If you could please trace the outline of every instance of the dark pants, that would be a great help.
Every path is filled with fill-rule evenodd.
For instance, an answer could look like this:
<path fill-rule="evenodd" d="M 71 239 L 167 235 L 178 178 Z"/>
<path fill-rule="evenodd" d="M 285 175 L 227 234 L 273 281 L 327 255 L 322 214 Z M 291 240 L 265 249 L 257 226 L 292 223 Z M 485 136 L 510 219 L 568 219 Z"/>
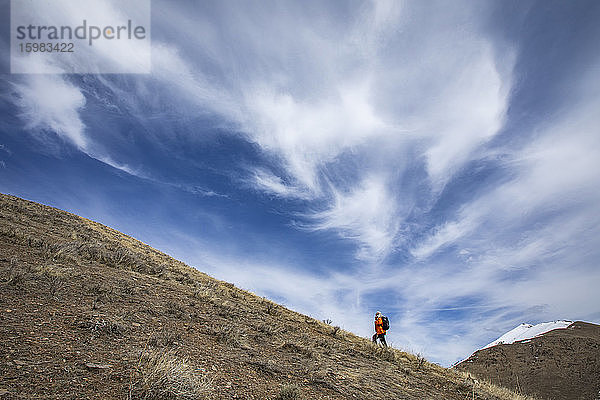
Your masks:
<path fill-rule="evenodd" d="M 377 343 L 377 339 L 379 339 L 381 343 L 382 343 L 384 347 L 387 347 L 387 344 L 385 338 L 385 333 L 383 334 L 377 334 L 377 333 L 373 335 L 372 340 L 375 343 Z"/>

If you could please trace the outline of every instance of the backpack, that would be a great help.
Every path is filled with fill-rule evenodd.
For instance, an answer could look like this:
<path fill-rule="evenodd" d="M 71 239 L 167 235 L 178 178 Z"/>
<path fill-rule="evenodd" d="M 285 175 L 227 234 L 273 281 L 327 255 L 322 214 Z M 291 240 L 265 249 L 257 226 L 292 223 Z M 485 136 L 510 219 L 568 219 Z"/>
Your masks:
<path fill-rule="evenodd" d="M 382 326 L 383 330 L 389 330 L 390 326 L 388 317 L 384 316 L 382 316 Z"/>

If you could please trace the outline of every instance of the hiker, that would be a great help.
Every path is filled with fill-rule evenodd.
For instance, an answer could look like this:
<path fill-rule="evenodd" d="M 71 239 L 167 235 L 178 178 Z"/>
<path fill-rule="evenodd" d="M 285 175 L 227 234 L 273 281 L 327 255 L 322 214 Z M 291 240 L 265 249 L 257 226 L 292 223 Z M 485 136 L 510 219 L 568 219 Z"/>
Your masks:
<path fill-rule="evenodd" d="M 385 347 L 387 347 L 387 344 L 385 339 L 386 331 L 384 328 L 384 323 L 383 319 L 387 317 L 383 317 L 380 311 L 377 311 L 375 315 L 375 333 L 372 338 L 373 343 L 377 343 L 377 339 L 379 339 L 381 344 Z"/>

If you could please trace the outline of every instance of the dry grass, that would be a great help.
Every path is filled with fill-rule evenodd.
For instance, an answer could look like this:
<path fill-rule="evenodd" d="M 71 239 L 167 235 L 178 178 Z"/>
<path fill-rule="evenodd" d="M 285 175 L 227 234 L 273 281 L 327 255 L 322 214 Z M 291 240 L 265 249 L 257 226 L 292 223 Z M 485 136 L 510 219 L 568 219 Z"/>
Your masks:
<path fill-rule="evenodd" d="M 93 320 L 84 321 L 78 324 L 79 328 L 85 329 L 89 331 L 94 334 L 102 334 L 116 336 L 121 336 L 128 330 L 123 324 L 116 321 L 109 320 L 105 319 L 91 319 Z"/>
<path fill-rule="evenodd" d="M 280 348 L 285 351 L 290 351 L 288 352 L 296 353 L 308 358 L 315 358 L 316 354 L 314 350 L 309 346 L 300 344 L 293 342 L 286 341 Z"/>
<path fill-rule="evenodd" d="M 503 400 L 538 400 L 537 398 L 530 396 L 516 393 L 506 388 L 495 385 L 485 380 L 479 379 L 470 373 L 453 369 L 459 377 L 459 378 L 463 380 L 462 384 L 468 387 L 475 395 L 484 393 L 491 394 Z"/>
<path fill-rule="evenodd" d="M 90 238 L 96 236 L 96 240 L 72 240 L 66 241 L 64 236 L 53 240 L 47 237 L 39 237 L 31 235 L 17 224 L 10 226 L 3 225 L 0 229 L 0 235 L 14 243 L 21 244 L 41 251 L 45 260 L 54 263 L 61 262 L 66 263 L 83 260 L 100 263 L 112 268 L 126 270 L 154 276 L 167 280 L 172 280 L 189 285 L 194 285 L 201 281 L 205 281 L 209 278 L 198 271 L 191 270 L 182 263 L 175 261 L 153 249 L 150 254 L 136 251 L 141 246 L 135 240 L 92 221 L 84 220 L 89 225 L 78 228 L 86 234 L 71 236 Z M 113 240 L 103 240 L 102 236 L 97 234 L 103 231 L 111 236 Z"/>
<path fill-rule="evenodd" d="M 211 336 L 215 338 L 217 342 L 221 343 L 229 347 L 239 348 L 244 349 L 249 349 L 250 347 L 248 340 L 248 336 L 243 329 L 232 326 L 225 325 L 221 324 L 222 325 L 213 325 L 210 330 Z"/>
<path fill-rule="evenodd" d="M 177 346 L 182 340 L 182 335 L 174 329 L 166 329 L 152 335 L 149 340 L 149 345 L 160 348 Z"/>
<path fill-rule="evenodd" d="M 272 377 L 282 374 L 285 372 L 283 368 L 279 367 L 276 363 L 270 360 L 253 360 L 246 363 L 254 370 L 263 374 L 267 376 Z"/>
<path fill-rule="evenodd" d="M 128 399 L 157 400 L 192 400 L 207 399 L 211 389 L 211 383 L 203 370 L 194 367 L 184 358 L 180 358 L 170 351 L 158 350 L 147 350 L 140 355 L 137 366 L 132 376 Z"/>
<path fill-rule="evenodd" d="M 285 385 L 280 391 L 278 395 L 275 400 L 301 400 L 302 398 L 300 390 L 298 386 L 296 385 Z"/>

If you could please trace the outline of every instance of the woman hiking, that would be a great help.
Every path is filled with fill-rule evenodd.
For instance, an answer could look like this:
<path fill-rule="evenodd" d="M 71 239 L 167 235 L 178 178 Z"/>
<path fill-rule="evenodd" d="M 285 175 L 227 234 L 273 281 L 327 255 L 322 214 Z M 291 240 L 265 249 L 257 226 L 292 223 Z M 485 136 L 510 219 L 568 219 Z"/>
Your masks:
<path fill-rule="evenodd" d="M 377 339 L 379 339 L 381 344 L 385 347 L 387 347 L 387 344 L 385 338 L 386 332 L 387 331 L 383 329 L 383 322 L 382 315 L 380 311 L 377 311 L 375 315 L 375 333 L 372 338 L 373 343 L 377 343 Z"/>

